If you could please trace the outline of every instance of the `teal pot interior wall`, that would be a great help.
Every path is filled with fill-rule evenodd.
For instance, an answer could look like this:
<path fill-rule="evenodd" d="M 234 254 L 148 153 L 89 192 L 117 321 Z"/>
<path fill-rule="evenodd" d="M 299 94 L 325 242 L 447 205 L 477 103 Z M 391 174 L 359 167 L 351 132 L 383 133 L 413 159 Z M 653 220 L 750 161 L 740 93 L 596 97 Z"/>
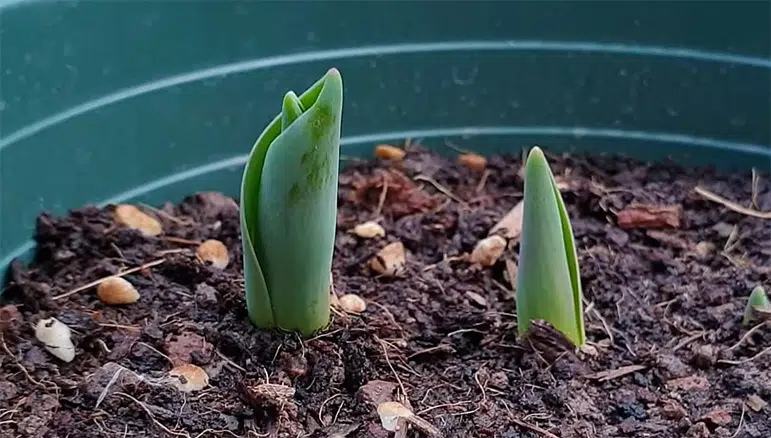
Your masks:
<path fill-rule="evenodd" d="M 0 0 L 0 269 L 4 270 L 13 257 L 29 257 L 36 217 L 42 210 L 60 214 L 88 203 L 176 201 L 197 190 L 219 190 L 236 197 L 245 157 L 264 125 L 277 113 L 285 90 L 303 90 L 333 65 L 341 70 L 345 84 L 343 155 L 368 155 L 374 143 L 416 138 L 441 149 L 444 140 L 483 152 L 514 152 L 537 143 L 548 150 L 612 153 L 746 171 L 751 167 L 771 167 L 770 137 L 771 51 L 769 2 L 462 2 L 456 1 L 390 2 L 200 1 L 178 2 L 48 2 Z"/>

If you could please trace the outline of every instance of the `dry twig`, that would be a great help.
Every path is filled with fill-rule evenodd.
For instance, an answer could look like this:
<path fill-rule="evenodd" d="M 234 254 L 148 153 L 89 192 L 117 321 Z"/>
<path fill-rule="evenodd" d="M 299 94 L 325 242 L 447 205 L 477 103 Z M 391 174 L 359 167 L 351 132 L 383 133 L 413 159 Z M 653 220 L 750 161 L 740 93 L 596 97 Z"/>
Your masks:
<path fill-rule="evenodd" d="M 754 333 L 767 325 L 771 324 L 771 321 L 765 321 L 753 327 L 749 330 L 741 337 L 739 341 L 727 349 L 727 351 L 731 351 L 737 348 L 747 339 Z"/>
<path fill-rule="evenodd" d="M 147 414 L 153 422 L 165 432 L 171 435 L 184 437 L 189 438 L 189 434 L 184 432 L 176 432 L 169 429 L 164 425 L 157 420 L 149 409 L 145 404 L 133 397 L 125 393 L 121 392 L 117 392 L 114 394 L 127 398 L 140 406 Z"/>
<path fill-rule="evenodd" d="M 442 193 L 451 199 L 465 207 L 468 207 L 468 204 L 454 194 L 448 189 L 440 184 L 432 178 L 422 175 L 418 175 L 414 177 L 414 180 L 419 181 L 423 181 L 428 183 L 435 187 L 438 191 Z"/>
<path fill-rule="evenodd" d="M 718 360 L 717 363 L 731 365 L 741 365 L 753 361 L 759 357 L 767 353 L 771 352 L 771 347 L 768 347 L 755 355 L 749 358 L 737 361 L 731 360 Z"/>
<path fill-rule="evenodd" d="M 82 291 L 98 285 L 107 280 L 120 277 L 158 265 L 166 261 L 167 259 L 161 258 L 134 268 L 129 269 L 120 273 L 104 277 L 84 285 L 78 287 L 65 293 L 53 297 L 52 300 L 56 301 L 70 296 Z"/>
<path fill-rule="evenodd" d="M 711 201 L 722 205 L 731 210 L 744 215 L 764 219 L 771 219 L 771 212 L 764 212 L 744 207 L 734 202 L 720 196 L 706 189 L 696 186 L 694 191 L 703 197 Z"/>
<path fill-rule="evenodd" d="M 630 366 L 625 366 L 612 370 L 608 370 L 591 374 L 586 376 L 586 378 L 602 382 L 622 377 L 635 372 L 643 370 L 648 367 L 644 365 L 628 365 Z"/>
<path fill-rule="evenodd" d="M 742 405 L 742 411 L 740 417 L 739 423 L 737 427 L 737 429 L 731 438 L 735 438 L 739 433 L 741 431 L 744 424 L 744 420 L 746 412 L 746 406 L 743 402 Z"/>
<path fill-rule="evenodd" d="M 548 438 L 560 438 L 556 435 L 552 434 L 552 433 L 533 424 L 520 420 L 516 418 L 511 418 L 511 421 L 520 426 L 524 428 L 542 435 Z"/>

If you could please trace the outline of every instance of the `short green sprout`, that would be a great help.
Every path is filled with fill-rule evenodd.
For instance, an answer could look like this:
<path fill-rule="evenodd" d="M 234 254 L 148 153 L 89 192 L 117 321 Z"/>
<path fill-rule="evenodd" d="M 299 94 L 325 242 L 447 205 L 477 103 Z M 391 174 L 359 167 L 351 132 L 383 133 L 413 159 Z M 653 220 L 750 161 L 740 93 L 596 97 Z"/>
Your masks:
<path fill-rule="evenodd" d="M 771 316 L 771 304 L 762 286 L 756 286 L 752 291 L 748 300 L 743 317 L 742 324 L 747 327 L 760 317 L 767 316 L 765 317 Z"/>
<path fill-rule="evenodd" d="M 523 214 L 517 279 L 516 302 L 519 334 L 524 334 L 533 320 L 542 320 L 553 326 L 577 347 L 583 346 L 585 339 L 582 294 L 576 250 L 571 225 L 565 206 L 546 158 L 540 148 L 534 147 L 529 153 L 525 165 Z"/>
<path fill-rule="evenodd" d="M 241 189 L 241 224 L 246 300 L 249 318 L 256 327 L 294 331 L 306 336 L 326 327 L 330 321 L 329 285 L 336 226 L 339 155 L 343 95 L 342 78 L 334 67 L 299 97 L 291 91 L 284 96 L 282 111 L 263 131 L 253 146 L 244 170 Z"/>

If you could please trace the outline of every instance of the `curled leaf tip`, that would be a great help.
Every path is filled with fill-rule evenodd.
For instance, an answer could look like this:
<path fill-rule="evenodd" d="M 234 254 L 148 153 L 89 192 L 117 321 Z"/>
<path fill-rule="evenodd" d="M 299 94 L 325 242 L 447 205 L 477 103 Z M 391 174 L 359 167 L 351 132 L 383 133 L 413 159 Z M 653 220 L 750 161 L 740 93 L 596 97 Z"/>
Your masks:
<path fill-rule="evenodd" d="M 301 102 L 297 96 L 292 90 L 286 93 L 283 101 L 282 114 L 282 131 L 287 129 L 293 122 L 301 116 L 304 110 Z"/>
<path fill-rule="evenodd" d="M 528 162 L 532 159 L 545 159 L 545 156 L 542 149 L 538 146 L 533 146 L 535 147 L 532 147 L 528 155 Z"/>

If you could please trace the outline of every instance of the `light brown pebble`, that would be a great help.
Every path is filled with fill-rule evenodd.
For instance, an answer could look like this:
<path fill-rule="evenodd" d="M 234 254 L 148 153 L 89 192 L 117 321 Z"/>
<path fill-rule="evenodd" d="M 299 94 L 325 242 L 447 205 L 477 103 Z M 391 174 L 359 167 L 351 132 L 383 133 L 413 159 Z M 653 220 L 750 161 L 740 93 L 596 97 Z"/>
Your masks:
<path fill-rule="evenodd" d="M 160 222 L 151 216 L 143 212 L 135 206 L 126 204 L 122 204 L 115 207 L 113 214 L 115 221 L 122 225 L 139 231 L 146 236 L 156 236 L 162 233 L 162 226 Z"/>
<path fill-rule="evenodd" d="M 121 277 L 112 277 L 100 282 L 97 286 L 97 297 L 104 303 L 114 305 L 135 303 L 139 300 L 140 295 L 134 286 L 128 281 Z"/>
<path fill-rule="evenodd" d="M 375 156 L 381 159 L 395 161 L 399 161 L 403 159 L 406 153 L 405 151 L 396 147 L 386 144 L 376 145 L 375 152 Z"/>
<path fill-rule="evenodd" d="M 212 266 L 218 269 L 224 269 L 229 264 L 229 256 L 227 248 L 221 241 L 210 239 L 201 243 L 197 250 L 197 255 L 205 262 L 211 263 Z"/>
<path fill-rule="evenodd" d="M 458 163 L 472 170 L 478 171 L 482 171 L 486 169 L 487 163 L 486 158 L 480 155 L 472 153 L 466 153 L 458 156 L 457 159 Z"/>
<path fill-rule="evenodd" d="M 381 225 L 376 222 L 372 221 L 368 221 L 363 223 L 359 224 L 354 227 L 353 231 L 357 236 L 362 238 L 369 239 L 377 237 L 385 237 L 385 230 Z"/>
<path fill-rule="evenodd" d="M 346 294 L 339 298 L 339 304 L 342 309 L 348 313 L 359 314 L 365 311 L 367 306 L 365 301 L 359 296 L 355 294 Z"/>
<path fill-rule="evenodd" d="M 182 392 L 191 392 L 200 390 L 206 387 L 209 382 L 209 378 L 206 372 L 201 368 L 192 364 L 182 364 L 172 369 L 169 373 L 172 385 Z"/>
<path fill-rule="evenodd" d="M 493 235 L 479 241 L 470 255 L 470 259 L 471 263 L 479 264 L 485 266 L 492 266 L 504 252 L 508 241 L 499 235 Z"/>
<path fill-rule="evenodd" d="M 370 261 L 370 267 L 379 274 L 386 276 L 399 276 L 403 271 L 406 260 L 404 248 L 402 242 L 398 241 L 389 244 L 382 248 Z"/>

